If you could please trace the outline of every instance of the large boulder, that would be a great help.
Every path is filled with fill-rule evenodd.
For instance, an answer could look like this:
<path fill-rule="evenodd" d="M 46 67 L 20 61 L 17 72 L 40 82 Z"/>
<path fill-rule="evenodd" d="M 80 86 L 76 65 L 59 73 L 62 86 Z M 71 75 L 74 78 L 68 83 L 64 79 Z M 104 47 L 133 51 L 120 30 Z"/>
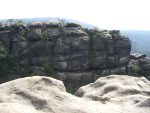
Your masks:
<path fill-rule="evenodd" d="M 141 74 L 146 77 L 150 80 L 150 58 L 146 57 L 139 60 L 139 65 L 141 69 Z"/>
<path fill-rule="evenodd" d="M 146 58 L 141 59 L 140 58 L 139 63 L 143 69 L 148 70 L 150 70 L 150 58 L 146 57 Z"/>
<path fill-rule="evenodd" d="M 132 106 L 143 107 L 148 108 L 150 105 L 150 80 L 149 82 L 146 78 L 142 77 L 141 78 L 122 75 L 109 75 L 111 76 L 102 77 L 95 81 L 95 82 L 82 87 L 75 93 L 76 96 L 100 102 L 105 104 L 109 104 L 114 103 L 119 105 L 126 106 L 130 105 Z"/>
<path fill-rule="evenodd" d="M 112 75 L 114 76 L 110 76 L 98 79 L 96 82 L 83 87 L 76 93 L 77 96 L 81 96 L 85 98 L 76 97 L 70 94 L 65 91 L 65 88 L 62 82 L 49 77 L 39 76 L 30 77 L 19 79 L 5 83 L 0 85 L 0 113 L 150 113 L 150 105 L 149 101 L 150 93 L 149 88 L 150 90 L 150 82 L 144 78 L 137 78 L 126 76 L 116 76 Z M 81 91 L 82 88 L 82 93 Z"/>
<path fill-rule="evenodd" d="M 144 76 L 148 79 L 150 80 L 150 58 L 146 57 L 138 59 L 131 59 L 128 65 L 128 74 L 132 76 Z"/>
<path fill-rule="evenodd" d="M 34 77 L 29 77 L 20 79 L 5 83 L 0 85 L 0 111 L 2 113 L 63 113 L 74 113 L 78 112 L 81 113 L 95 113 L 86 105 L 84 105 L 84 101 L 79 99 L 79 98 L 72 96 L 72 95 L 65 92 L 65 88 L 62 82 L 48 77 L 36 76 Z"/>

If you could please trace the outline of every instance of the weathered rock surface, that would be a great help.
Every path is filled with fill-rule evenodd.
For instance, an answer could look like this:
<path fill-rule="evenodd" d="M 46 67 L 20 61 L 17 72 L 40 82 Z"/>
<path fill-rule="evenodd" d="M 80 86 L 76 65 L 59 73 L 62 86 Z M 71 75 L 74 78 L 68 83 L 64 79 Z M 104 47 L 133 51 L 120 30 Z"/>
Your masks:
<path fill-rule="evenodd" d="M 134 60 L 136 59 L 131 59 L 128 65 L 128 74 L 132 76 L 144 76 L 148 79 L 150 80 L 150 58 L 146 57 L 139 59 Z"/>
<path fill-rule="evenodd" d="M 25 25 L 20 25 L 20 24 L 5 26 L 0 27 L 0 45 L 7 50 L 12 59 L 12 69 L 14 73 L 20 76 L 8 77 L 11 79 L 6 79 L 7 77 L 1 82 L 18 78 L 23 74 L 26 76 L 33 72 L 46 71 L 50 77 L 53 69 L 58 76 L 58 77 L 66 83 L 72 80 L 72 78 L 78 79 L 74 85 L 79 86 L 86 84 L 94 80 L 103 75 L 116 74 L 126 74 L 126 67 L 129 61 L 130 57 L 130 52 L 131 44 L 129 39 L 121 34 L 119 31 L 112 31 L 102 30 L 102 31 L 94 29 L 89 30 L 81 27 L 80 25 L 73 23 L 68 23 L 64 24 L 56 22 L 49 22 L 45 23 L 33 23 Z M 0 67 L 0 72 L 5 71 L 5 67 Z M 87 78 L 89 82 L 85 82 L 87 81 L 81 78 Z M 85 77 L 85 73 L 89 73 L 87 77 Z M 9 64 L 6 66 L 10 66 Z M 63 75 L 62 77 L 59 75 Z"/>
<path fill-rule="evenodd" d="M 147 57 L 139 60 L 139 64 L 141 68 L 141 74 L 146 77 L 150 80 L 150 58 Z"/>
<path fill-rule="evenodd" d="M 150 58 L 146 57 L 147 58 L 140 59 L 139 62 L 142 68 L 146 70 L 150 70 Z"/>
<path fill-rule="evenodd" d="M 75 97 L 70 94 L 68 94 L 65 92 L 65 88 L 62 82 L 51 78 L 39 76 L 34 76 L 36 77 L 31 77 L 20 79 L 6 83 L 0 85 L 0 103 L 1 101 L 0 108 L 0 112 L 3 113 L 78 113 L 76 112 L 83 113 L 88 113 L 93 112 L 89 109 L 88 109 L 86 105 L 84 105 L 84 101 L 80 100 L 79 98 Z M 82 108 L 86 107 L 85 108 L 85 109 Z"/>
<path fill-rule="evenodd" d="M 112 76 L 104 77 L 97 80 L 96 82 L 83 87 L 75 94 L 84 98 L 77 97 L 65 92 L 65 88 L 62 82 L 49 77 L 40 76 L 28 77 L 8 82 L 0 85 L 0 113 L 149 113 L 150 111 L 149 104 L 150 106 L 150 82 L 144 78 L 138 78 L 126 76 Z"/>
<path fill-rule="evenodd" d="M 139 78 L 138 77 L 134 77 L 123 75 L 109 75 L 111 76 L 102 77 L 97 80 L 93 83 L 87 85 L 80 88 L 75 94 L 77 96 L 95 101 L 97 101 L 105 104 L 110 103 L 121 105 L 124 106 L 132 105 L 131 106 L 141 107 L 150 108 L 150 81 L 143 77 Z"/>
<path fill-rule="evenodd" d="M 136 59 L 134 60 L 140 59 L 146 57 L 146 54 L 136 53 L 134 53 L 130 55 L 131 59 Z"/>

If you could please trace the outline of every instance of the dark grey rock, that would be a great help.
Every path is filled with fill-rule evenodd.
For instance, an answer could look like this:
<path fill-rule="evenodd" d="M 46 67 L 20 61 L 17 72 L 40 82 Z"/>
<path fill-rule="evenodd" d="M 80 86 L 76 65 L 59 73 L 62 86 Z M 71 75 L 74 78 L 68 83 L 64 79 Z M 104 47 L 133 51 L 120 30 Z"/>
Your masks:
<path fill-rule="evenodd" d="M 129 56 L 124 56 L 125 57 L 121 57 L 119 60 L 119 64 L 122 64 L 120 65 L 125 64 L 127 65 L 129 61 L 130 57 L 129 59 Z"/>
<path fill-rule="evenodd" d="M 147 58 L 143 58 L 139 60 L 139 65 L 145 70 L 150 70 L 150 58 L 149 58 L 145 57 Z"/>
<path fill-rule="evenodd" d="M 68 37 L 69 35 L 69 37 L 72 36 L 86 36 L 88 34 L 81 29 L 77 27 L 74 28 L 70 27 L 72 28 L 63 28 L 64 34 L 64 36 Z"/>
<path fill-rule="evenodd" d="M 31 66 L 33 73 L 35 70 L 39 70 L 32 67 L 42 67 L 46 66 L 47 71 L 54 69 L 59 79 L 67 83 L 67 82 L 76 86 L 78 86 L 92 82 L 98 77 L 107 75 L 111 73 L 116 74 L 116 73 L 121 74 L 126 74 L 126 67 L 130 59 L 131 41 L 126 37 L 119 33 L 121 32 L 115 30 L 111 31 L 106 30 L 90 29 L 83 28 L 79 25 L 74 23 L 52 22 L 36 22 L 25 25 L 18 26 L 14 24 L 7 26 L 0 26 L 0 42 L 1 44 L 13 58 L 14 61 L 12 65 L 13 67 L 12 73 L 19 71 L 19 75 L 20 74 L 25 72 L 25 66 Z M 146 69 L 149 67 L 143 65 L 144 69 Z M 50 64 L 53 66 L 51 68 Z M 47 75 L 52 76 L 53 75 Z"/>
<path fill-rule="evenodd" d="M 116 68 L 110 69 L 110 74 L 124 74 L 122 75 L 126 74 L 126 67 L 120 67 Z"/>
<path fill-rule="evenodd" d="M 97 56 L 99 57 L 94 57 L 93 62 L 93 68 L 106 68 L 106 56 Z"/>
<path fill-rule="evenodd" d="M 53 41 L 55 37 L 59 37 L 60 33 L 59 29 L 57 28 L 58 29 L 54 28 L 56 29 L 48 29 L 45 31 L 42 32 L 45 33 L 45 35 L 49 35 L 47 36 Z M 46 33 L 47 33 L 47 34 L 46 34 Z"/>
<path fill-rule="evenodd" d="M 67 77 L 66 73 L 64 72 L 57 72 L 56 75 L 57 73 L 57 78 L 62 81 L 65 81 Z"/>
<path fill-rule="evenodd" d="M 62 70 L 66 70 L 67 68 L 67 64 L 68 66 L 67 62 L 55 62 L 54 65 L 54 69 Z"/>
<path fill-rule="evenodd" d="M 75 84 L 79 86 L 81 85 L 82 79 L 82 73 L 67 73 L 67 83 Z"/>
<path fill-rule="evenodd" d="M 28 39 L 32 42 L 35 42 L 41 40 L 43 38 L 42 35 L 41 29 L 37 29 L 29 31 L 26 35 Z"/>
<path fill-rule="evenodd" d="M 101 37 L 95 37 L 91 40 L 93 40 L 93 44 L 90 46 L 93 46 L 93 49 L 96 50 L 101 51 L 106 50 L 107 45 L 106 45 L 105 41 L 106 40 Z"/>
<path fill-rule="evenodd" d="M 118 65 L 119 61 L 119 60 L 118 56 L 114 55 L 116 56 L 108 56 L 107 59 L 107 66 L 109 67 L 113 67 Z"/>

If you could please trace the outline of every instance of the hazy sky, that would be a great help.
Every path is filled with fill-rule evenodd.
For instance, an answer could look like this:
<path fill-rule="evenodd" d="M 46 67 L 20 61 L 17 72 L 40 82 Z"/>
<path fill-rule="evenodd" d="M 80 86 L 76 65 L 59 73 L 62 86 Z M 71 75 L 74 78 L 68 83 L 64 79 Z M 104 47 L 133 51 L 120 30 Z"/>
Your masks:
<path fill-rule="evenodd" d="M 9 18 L 23 18 L 44 17 L 59 17 L 77 20 L 91 24 L 98 26 L 99 28 L 114 29 L 133 29 L 150 30 L 150 0 L 0 0 L 0 19 Z"/>

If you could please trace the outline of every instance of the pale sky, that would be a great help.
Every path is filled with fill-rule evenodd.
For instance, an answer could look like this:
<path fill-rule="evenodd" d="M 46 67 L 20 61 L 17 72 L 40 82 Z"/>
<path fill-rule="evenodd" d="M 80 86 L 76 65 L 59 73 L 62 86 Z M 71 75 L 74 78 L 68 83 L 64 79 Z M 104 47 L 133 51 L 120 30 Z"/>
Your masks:
<path fill-rule="evenodd" d="M 82 21 L 96 26 L 100 28 L 101 29 L 127 29 L 146 30 L 150 30 L 150 0 L 0 0 L 0 19 L 13 18 L 24 18 L 45 17 L 56 17 L 65 18 Z"/>

